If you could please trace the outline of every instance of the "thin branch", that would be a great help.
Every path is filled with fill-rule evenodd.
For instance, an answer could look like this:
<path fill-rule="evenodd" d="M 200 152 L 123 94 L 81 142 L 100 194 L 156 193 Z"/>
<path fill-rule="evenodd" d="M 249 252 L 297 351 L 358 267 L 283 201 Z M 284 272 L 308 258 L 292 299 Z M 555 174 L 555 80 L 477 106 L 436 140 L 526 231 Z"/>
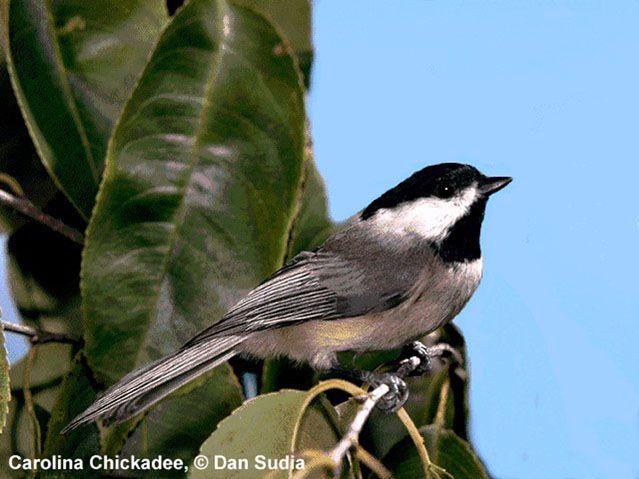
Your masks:
<path fill-rule="evenodd" d="M 63 333 L 49 332 L 40 330 L 29 326 L 3 321 L 1 321 L 2 327 L 5 331 L 11 332 L 29 337 L 32 344 L 41 344 L 53 342 L 73 344 L 81 345 L 82 341 L 80 338 Z"/>
<path fill-rule="evenodd" d="M 31 376 L 31 372 L 37 353 L 37 348 L 31 347 L 28 352 L 26 363 L 23 375 L 23 388 L 26 411 L 29 417 L 29 421 L 32 435 L 31 453 L 30 456 L 32 460 L 40 456 L 41 452 L 41 430 L 36 416 L 32 394 L 30 388 Z"/>
<path fill-rule="evenodd" d="M 18 181 L 13 177 L 5 173 L 0 172 L 0 181 L 6 185 L 12 190 L 15 195 L 20 196 L 25 196 L 24 192 Z"/>
<path fill-rule="evenodd" d="M 60 220 L 49 215 L 43 212 L 27 199 L 23 197 L 15 196 L 0 188 L 0 203 L 10 206 L 20 213 L 48 227 L 80 245 L 84 245 L 84 237 L 82 233 L 67 225 Z"/>
<path fill-rule="evenodd" d="M 347 432 L 337 445 L 330 451 L 329 456 L 339 468 L 345 456 L 350 449 L 359 443 L 359 436 L 369 416 L 380 399 L 390 391 L 389 385 L 381 384 L 366 395 L 356 398 L 362 401 L 359 409 L 350 424 Z M 420 365 L 421 361 L 418 357 L 414 356 L 403 361 L 395 374 L 402 379 L 406 377 Z"/>
<path fill-rule="evenodd" d="M 439 428 L 443 428 L 445 424 L 445 416 L 449 393 L 450 387 L 450 381 L 448 376 L 444 381 L 440 391 L 440 396 L 438 405 L 436 413 L 434 420 L 434 424 L 438 426 Z"/>

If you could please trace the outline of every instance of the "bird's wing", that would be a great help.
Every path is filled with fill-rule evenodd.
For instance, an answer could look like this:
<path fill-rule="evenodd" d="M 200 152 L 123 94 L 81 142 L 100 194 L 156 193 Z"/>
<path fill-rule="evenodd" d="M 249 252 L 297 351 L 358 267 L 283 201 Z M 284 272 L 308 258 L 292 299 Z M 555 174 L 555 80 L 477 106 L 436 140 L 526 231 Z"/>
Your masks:
<path fill-rule="evenodd" d="M 369 313 L 383 311 L 399 305 L 407 296 L 412 282 L 402 277 L 381 278 L 374 268 L 362 268 L 362 261 L 355 261 L 337 251 L 322 249 L 311 253 L 303 252 L 237 303 L 220 321 L 202 332 L 189 341 L 189 345 L 222 335 L 243 333 L 271 329 L 311 320 L 327 320 L 358 316 Z"/>

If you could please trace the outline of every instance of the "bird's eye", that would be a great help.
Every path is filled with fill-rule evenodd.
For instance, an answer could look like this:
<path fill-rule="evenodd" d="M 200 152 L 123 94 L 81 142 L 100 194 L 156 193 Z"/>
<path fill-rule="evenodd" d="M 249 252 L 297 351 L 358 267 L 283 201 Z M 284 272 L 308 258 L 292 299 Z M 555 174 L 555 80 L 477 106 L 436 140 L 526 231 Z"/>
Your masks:
<path fill-rule="evenodd" d="M 443 199 L 449 198 L 453 196 L 454 192 L 454 190 L 453 185 L 447 182 L 443 182 L 438 185 L 435 192 L 436 196 Z"/>

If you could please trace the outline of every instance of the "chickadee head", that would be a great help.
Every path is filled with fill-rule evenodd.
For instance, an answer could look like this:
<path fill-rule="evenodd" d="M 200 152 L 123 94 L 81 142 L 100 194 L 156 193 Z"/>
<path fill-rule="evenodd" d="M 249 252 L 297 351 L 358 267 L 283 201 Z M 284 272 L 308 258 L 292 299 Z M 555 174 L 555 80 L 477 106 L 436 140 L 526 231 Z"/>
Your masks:
<path fill-rule="evenodd" d="M 513 180 L 509 177 L 487 177 L 472 166 L 458 163 L 444 163 L 423 168 L 372 202 L 360 215 L 360 219 L 371 223 L 372 228 L 387 236 L 404 239 L 417 237 L 432 243 L 445 259 L 462 261 L 479 257 L 479 233 L 488 197 L 506 186 Z M 455 251 L 451 254 L 448 250 L 452 240 L 454 250 L 467 249 L 463 252 Z"/>

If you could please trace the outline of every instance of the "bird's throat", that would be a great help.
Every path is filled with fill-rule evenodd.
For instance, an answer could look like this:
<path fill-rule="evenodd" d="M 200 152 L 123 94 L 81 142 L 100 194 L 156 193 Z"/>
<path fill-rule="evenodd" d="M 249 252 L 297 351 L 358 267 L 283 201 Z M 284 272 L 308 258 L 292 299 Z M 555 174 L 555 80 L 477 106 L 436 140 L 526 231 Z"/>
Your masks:
<path fill-rule="evenodd" d="M 461 218 L 452 226 L 443 240 L 435 244 L 434 247 L 439 257 L 446 262 L 469 262 L 481 258 L 480 237 L 481 227 L 484 216 L 486 204 L 486 199 L 480 199 L 473 204 L 465 215 Z"/>

